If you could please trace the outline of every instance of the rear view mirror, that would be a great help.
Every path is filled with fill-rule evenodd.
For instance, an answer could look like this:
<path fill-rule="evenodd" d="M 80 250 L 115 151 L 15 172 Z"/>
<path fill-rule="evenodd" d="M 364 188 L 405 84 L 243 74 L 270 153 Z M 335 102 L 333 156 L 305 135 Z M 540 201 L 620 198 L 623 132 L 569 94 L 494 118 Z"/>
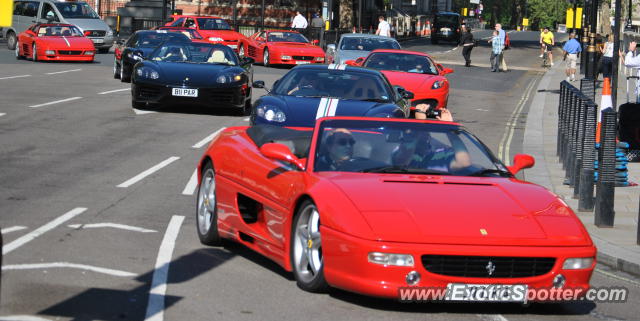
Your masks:
<path fill-rule="evenodd" d="M 412 92 L 408 91 L 407 92 L 406 90 L 401 93 L 402 97 L 402 98 L 407 99 L 412 99 L 414 98 L 414 94 Z"/>
<path fill-rule="evenodd" d="M 252 82 L 252 87 L 255 88 L 265 88 L 265 82 L 260 80 L 259 80 Z"/>
<path fill-rule="evenodd" d="M 454 73 L 454 70 L 450 68 L 443 68 L 441 71 L 441 75 L 446 75 L 452 73 Z"/>

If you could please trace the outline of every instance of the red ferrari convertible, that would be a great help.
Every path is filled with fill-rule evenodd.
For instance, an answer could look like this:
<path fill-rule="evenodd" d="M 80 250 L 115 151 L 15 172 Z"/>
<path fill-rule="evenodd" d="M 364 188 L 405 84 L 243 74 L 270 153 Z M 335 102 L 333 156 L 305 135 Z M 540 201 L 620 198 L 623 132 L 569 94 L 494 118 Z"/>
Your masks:
<path fill-rule="evenodd" d="M 319 46 L 311 44 L 303 35 L 295 31 L 277 30 L 268 30 L 256 33 L 241 42 L 239 51 L 239 55 L 254 58 L 256 62 L 262 63 L 266 66 L 274 64 L 286 64 L 290 65 L 309 64 L 313 63 L 320 64 L 324 63 L 325 52 Z"/>
<path fill-rule="evenodd" d="M 449 91 L 449 83 L 445 75 L 453 73 L 453 69 L 445 68 L 436 62 L 428 55 L 424 53 L 404 50 L 382 49 L 372 51 L 367 57 L 358 58 L 357 60 L 348 60 L 346 64 L 362 66 L 380 70 L 388 79 L 392 85 L 398 85 L 415 94 L 412 100 L 412 108 L 421 103 L 427 103 L 439 109 L 447 107 Z"/>
<path fill-rule="evenodd" d="M 67 24 L 36 24 L 31 26 L 26 30 L 18 35 L 17 45 L 15 49 L 15 54 L 17 59 L 28 57 L 35 61 L 78 61 L 93 62 L 96 50 L 93 43 L 89 38 L 85 37 L 79 29 L 73 25 Z"/>
<path fill-rule="evenodd" d="M 234 240 L 266 256 L 293 273 L 299 287 L 307 291 L 318 292 L 333 287 L 373 296 L 397 298 L 400 289 L 409 286 L 433 287 L 443 289 L 458 285 L 479 291 L 489 286 L 556 289 L 573 288 L 587 289 L 595 264 L 596 249 L 580 220 L 563 201 L 543 187 L 518 180 L 513 174 L 534 164 L 530 155 L 516 155 L 512 167 L 505 167 L 478 139 L 456 123 L 418 120 L 351 117 L 325 117 L 317 120 L 315 128 L 297 129 L 266 125 L 227 128 L 214 139 L 199 164 L 196 225 L 198 236 L 203 244 L 216 245 L 222 238 Z M 468 301 L 481 300 L 472 296 Z"/>

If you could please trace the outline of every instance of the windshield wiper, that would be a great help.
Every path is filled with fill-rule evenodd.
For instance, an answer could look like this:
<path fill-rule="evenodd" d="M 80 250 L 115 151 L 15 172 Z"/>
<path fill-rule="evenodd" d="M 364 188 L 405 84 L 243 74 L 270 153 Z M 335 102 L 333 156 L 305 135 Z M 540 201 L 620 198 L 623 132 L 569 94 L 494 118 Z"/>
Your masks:
<path fill-rule="evenodd" d="M 513 175 L 509 172 L 504 170 L 498 169 L 484 169 L 477 171 L 468 175 L 469 176 L 485 176 L 489 174 L 498 174 L 501 176 L 506 177 L 510 177 Z"/>
<path fill-rule="evenodd" d="M 413 174 L 419 174 L 440 175 L 449 175 L 449 173 L 441 171 L 417 168 L 411 168 L 400 166 L 395 166 L 389 165 L 391 166 L 385 166 L 373 168 L 364 169 L 359 172 L 366 173 L 390 173 Z"/>
<path fill-rule="evenodd" d="M 388 102 L 389 101 L 384 99 L 378 98 L 368 98 L 366 99 L 357 99 L 357 100 L 369 102 L 380 102 L 380 103 L 384 102 Z"/>

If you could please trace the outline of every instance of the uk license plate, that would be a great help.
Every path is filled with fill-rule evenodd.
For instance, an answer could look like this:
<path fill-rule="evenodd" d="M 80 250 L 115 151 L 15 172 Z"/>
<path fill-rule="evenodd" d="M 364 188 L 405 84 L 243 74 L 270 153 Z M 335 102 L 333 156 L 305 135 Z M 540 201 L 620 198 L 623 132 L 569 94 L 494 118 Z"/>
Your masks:
<path fill-rule="evenodd" d="M 190 97 L 198 97 L 198 89 L 175 88 L 174 88 L 172 88 L 172 94 L 173 96 Z"/>
<path fill-rule="evenodd" d="M 526 302 L 528 286 L 521 284 L 473 284 L 451 283 L 447 287 L 447 295 L 445 300 L 452 301 L 483 302 Z"/>
<path fill-rule="evenodd" d="M 90 39 L 94 42 L 92 43 L 104 43 L 104 39 Z"/>
<path fill-rule="evenodd" d="M 297 66 L 298 65 L 303 64 L 310 64 L 310 61 L 296 61 Z"/>

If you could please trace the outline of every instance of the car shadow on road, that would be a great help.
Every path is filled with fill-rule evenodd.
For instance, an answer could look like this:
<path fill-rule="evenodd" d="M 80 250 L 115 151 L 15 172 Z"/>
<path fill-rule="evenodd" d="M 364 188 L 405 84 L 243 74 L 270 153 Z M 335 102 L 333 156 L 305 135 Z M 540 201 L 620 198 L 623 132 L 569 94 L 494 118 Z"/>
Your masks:
<path fill-rule="evenodd" d="M 170 104 L 161 106 L 155 105 L 151 105 L 136 107 L 136 109 L 143 111 L 150 111 L 164 113 L 188 114 L 197 115 L 227 116 L 243 117 L 247 117 L 242 115 L 240 109 L 223 107 L 205 107 L 197 105 L 179 104 Z"/>

